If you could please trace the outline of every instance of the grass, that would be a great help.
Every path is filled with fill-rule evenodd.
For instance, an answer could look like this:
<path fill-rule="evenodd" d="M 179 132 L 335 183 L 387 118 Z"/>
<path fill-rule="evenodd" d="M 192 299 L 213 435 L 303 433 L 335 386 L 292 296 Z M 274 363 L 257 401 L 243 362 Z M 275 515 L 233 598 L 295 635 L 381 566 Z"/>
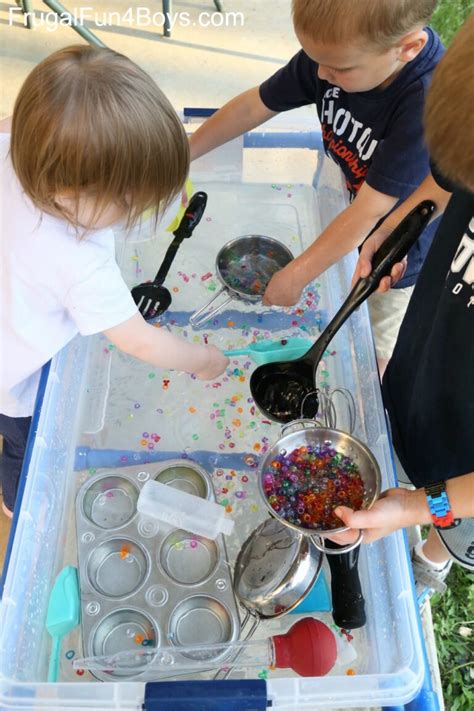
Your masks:
<path fill-rule="evenodd" d="M 430 24 L 439 34 L 444 44 L 448 45 L 454 35 L 470 13 L 474 8 L 474 0 L 439 0 L 437 7 L 432 17 Z"/>
<path fill-rule="evenodd" d="M 447 579 L 448 589 L 442 596 L 434 595 L 431 601 L 435 634 L 445 703 L 447 711 L 471 711 L 474 707 L 474 571 L 469 571 L 458 565 L 454 565 Z"/>

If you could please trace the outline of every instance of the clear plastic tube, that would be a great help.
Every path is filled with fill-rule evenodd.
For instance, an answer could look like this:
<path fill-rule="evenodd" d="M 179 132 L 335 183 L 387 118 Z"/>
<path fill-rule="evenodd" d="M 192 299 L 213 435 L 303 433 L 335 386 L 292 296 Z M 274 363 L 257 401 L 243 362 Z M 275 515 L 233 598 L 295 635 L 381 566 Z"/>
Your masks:
<path fill-rule="evenodd" d="M 120 652 L 111 655 L 95 656 L 74 660 L 73 667 L 93 671 L 112 672 L 119 672 L 125 674 L 137 674 L 143 671 L 161 673 L 169 675 L 174 673 L 203 671 L 213 667 L 231 668 L 234 662 L 240 667 L 266 667 L 274 665 L 274 647 L 272 638 L 264 640 L 241 641 L 230 643 L 208 644 L 175 648 L 171 646 L 151 648 L 139 648 Z"/>

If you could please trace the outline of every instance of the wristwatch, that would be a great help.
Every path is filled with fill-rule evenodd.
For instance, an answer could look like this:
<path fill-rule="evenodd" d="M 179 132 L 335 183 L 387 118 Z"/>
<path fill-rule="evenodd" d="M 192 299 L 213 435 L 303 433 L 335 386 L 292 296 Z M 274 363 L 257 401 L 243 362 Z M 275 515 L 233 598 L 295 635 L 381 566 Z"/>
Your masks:
<path fill-rule="evenodd" d="M 431 513 L 433 524 L 436 528 L 444 530 L 456 527 L 460 523 L 460 519 L 455 519 L 452 513 L 451 507 L 446 489 L 446 483 L 442 481 L 424 487 L 429 508 Z"/>

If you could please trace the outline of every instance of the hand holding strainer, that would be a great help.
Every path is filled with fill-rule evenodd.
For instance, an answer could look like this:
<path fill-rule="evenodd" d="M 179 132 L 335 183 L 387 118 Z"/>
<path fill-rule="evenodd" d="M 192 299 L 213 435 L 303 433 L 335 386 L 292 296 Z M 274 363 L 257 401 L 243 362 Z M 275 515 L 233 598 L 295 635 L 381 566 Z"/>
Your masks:
<path fill-rule="evenodd" d="M 267 285 L 274 274 L 292 261 L 293 256 L 289 249 L 277 240 L 263 235 L 246 235 L 232 240 L 223 246 L 217 255 L 215 269 L 217 275 L 223 286 L 208 303 L 191 316 L 190 323 L 194 328 L 202 325 L 226 307 L 228 303 L 234 299 L 250 303 L 260 302 Z M 216 306 L 210 308 L 224 293 L 228 297 Z"/>

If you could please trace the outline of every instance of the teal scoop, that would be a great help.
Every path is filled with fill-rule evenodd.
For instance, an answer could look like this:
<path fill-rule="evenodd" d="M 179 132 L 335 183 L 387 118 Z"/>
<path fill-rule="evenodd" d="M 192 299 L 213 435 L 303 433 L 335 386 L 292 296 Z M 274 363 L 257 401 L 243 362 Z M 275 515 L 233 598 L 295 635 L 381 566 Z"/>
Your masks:
<path fill-rule="evenodd" d="M 283 360 L 290 360 L 302 357 L 313 345 L 313 341 L 305 338 L 293 337 L 276 340 L 263 340 L 256 342 L 250 343 L 246 348 L 224 351 L 224 355 L 229 357 L 242 356 L 249 356 L 256 364 L 261 365 L 276 362 Z"/>
<path fill-rule="evenodd" d="M 48 682 L 56 682 L 58 677 L 61 646 L 62 638 L 76 627 L 80 620 L 80 596 L 77 569 L 72 566 L 66 566 L 59 574 L 56 579 L 49 600 L 46 622 L 46 627 L 52 638 L 52 648 L 49 667 Z"/>

